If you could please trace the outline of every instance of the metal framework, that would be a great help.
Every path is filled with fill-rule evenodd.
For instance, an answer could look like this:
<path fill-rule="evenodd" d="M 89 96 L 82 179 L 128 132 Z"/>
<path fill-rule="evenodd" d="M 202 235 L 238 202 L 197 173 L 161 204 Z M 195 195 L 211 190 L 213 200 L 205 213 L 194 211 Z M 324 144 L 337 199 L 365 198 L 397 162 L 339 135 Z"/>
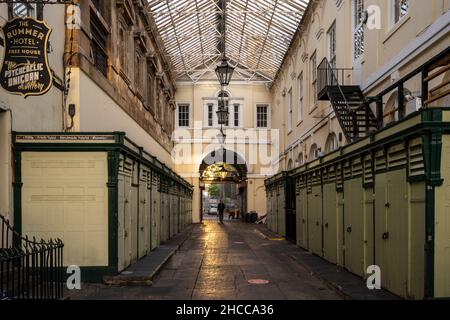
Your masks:
<path fill-rule="evenodd" d="M 221 40 L 225 32 L 226 42 L 226 54 L 232 64 L 236 66 L 235 79 L 250 81 L 260 81 L 272 83 L 288 50 L 295 33 L 310 1 L 304 0 L 149 0 L 148 9 L 153 18 L 168 55 L 172 62 L 178 80 L 196 82 L 211 74 L 222 55 Z M 223 13 L 222 7 L 226 12 L 226 23 L 224 27 L 221 21 Z"/>

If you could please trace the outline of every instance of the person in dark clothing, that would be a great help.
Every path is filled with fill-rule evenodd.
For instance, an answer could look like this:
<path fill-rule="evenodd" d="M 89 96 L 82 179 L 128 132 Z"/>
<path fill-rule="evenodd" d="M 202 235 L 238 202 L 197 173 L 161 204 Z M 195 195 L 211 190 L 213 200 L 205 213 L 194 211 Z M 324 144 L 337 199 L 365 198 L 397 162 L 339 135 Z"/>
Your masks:
<path fill-rule="evenodd" d="M 224 202 L 225 201 L 221 200 L 218 206 L 218 211 L 220 223 L 223 223 L 224 218 L 225 206 Z"/>

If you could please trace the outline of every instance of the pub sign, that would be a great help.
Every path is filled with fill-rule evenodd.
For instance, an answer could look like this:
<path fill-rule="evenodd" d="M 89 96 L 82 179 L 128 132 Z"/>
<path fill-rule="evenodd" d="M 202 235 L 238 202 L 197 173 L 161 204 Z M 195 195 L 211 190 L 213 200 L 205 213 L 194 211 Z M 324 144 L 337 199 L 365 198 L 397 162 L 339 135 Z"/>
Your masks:
<path fill-rule="evenodd" d="M 35 96 L 44 94 L 52 87 L 53 76 L 49 66 L 47 52 L 49 38 L 52 30 L 45 22 L 28 17 L 26 18 L 16 18 L 7 22 L 2 28 L 4 34 L 5 44 L 5 51 L 3 63 L 0 75 L 0 83 L 3 88 L 10 93 L 25 96 Z"/>

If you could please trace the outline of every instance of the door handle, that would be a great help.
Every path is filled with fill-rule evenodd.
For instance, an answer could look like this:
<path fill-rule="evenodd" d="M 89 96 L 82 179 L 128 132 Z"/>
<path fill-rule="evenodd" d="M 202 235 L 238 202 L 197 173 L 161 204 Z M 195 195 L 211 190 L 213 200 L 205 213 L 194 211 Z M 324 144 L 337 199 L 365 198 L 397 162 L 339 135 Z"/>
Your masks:
<path fill-rule="evenodd" d="M 385 204 L 386 209 L 387 208 L 390 208 L 391 206 L 391 204 L 389 202 Z"/>
<path fill-rule="evenodd" d="M 325 228 L 329 228 L 329 224 L 327 222 L 325 225 Z"/>
<path fill-rule="evenodd" d="M 128 234 L 125 230 L 124 237 L 125 238 L 129 237 L 128 236 Z"/>
<path fill-rule="evenodd" d="M 383 232 L 382 239 L 384 240 L 388 240 L 390 235 L 390 233 L 389 232 L 385 232 L 384 234 Z"/>
<path fill-rule="evenodd" d="M 351 226 L 347 228 L 347 233 L 351 233 L 352 231 L 352 227 Z"/>
<path fill-rule="evenodd" d="M 319 226 L 321 224 L 318 222 L 316 222 L 316 226 Z"/>

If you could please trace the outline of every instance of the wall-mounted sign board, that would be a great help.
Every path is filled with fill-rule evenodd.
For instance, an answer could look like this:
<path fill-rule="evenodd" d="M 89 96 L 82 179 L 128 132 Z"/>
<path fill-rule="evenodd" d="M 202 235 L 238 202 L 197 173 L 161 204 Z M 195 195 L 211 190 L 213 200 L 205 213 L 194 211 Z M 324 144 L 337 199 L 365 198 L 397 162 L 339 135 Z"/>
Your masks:
<path fill-rule="evenodd" d="M 54 134 L 56 135 L 48 134 L 21 134 L 16 136 L 16 143 L 70 143 L 115 143 L 117 138 L 113 135 L 106 135 L 102 134 L 96 135 L 82 134 L 72 135 L 68 135 Z"/>
<path fill-rule="evenodd" d="M 52 30 L 45 22 L 26 17 L 28 18 L 16 18 L 7 22 L 2 28 L 4 34 L 5 52 L 3 63 L 0 75 L 0 83 L 3 88 L 10 93 L 25 96 L 35 96 L 44 94 L 51 88 L 52 84 L 53 76 L 49 66 L 48 59 L 47 50 L 49 38 Z"/>

